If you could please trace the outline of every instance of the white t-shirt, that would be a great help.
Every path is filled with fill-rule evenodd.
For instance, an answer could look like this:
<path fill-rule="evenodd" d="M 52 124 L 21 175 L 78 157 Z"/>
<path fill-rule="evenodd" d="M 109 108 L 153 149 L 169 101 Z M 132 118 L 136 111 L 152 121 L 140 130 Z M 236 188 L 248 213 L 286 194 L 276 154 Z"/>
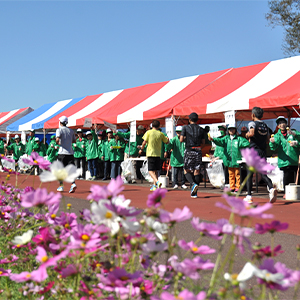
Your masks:
<path fill-rule="evenodd" d="M 58 153 L 59 154 L 69 155 L 73 155 L 74 153 L 72 146 L 72 142 L 75 140 L 75 136 L 73 130 L 67 127 L 64 126 L 56 130 L 56 138 L 60 138 L 60 147 Z"/>

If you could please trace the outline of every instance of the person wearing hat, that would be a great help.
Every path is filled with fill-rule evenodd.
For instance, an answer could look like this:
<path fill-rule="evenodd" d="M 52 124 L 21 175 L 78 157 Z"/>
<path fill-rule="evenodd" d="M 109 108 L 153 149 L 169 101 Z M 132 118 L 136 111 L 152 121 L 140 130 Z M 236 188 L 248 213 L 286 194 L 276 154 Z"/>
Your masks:
<path fill-rule="evenodd" d="M 104 172 L 103 170 L 104 176 L 102 180 L 106 180 L 110 177 L 111 171 L 110 153 L 111 149 L 111 144 L 113 137 L 113 132 L 109 127 L 106 131 L 106 134 L 107 136 L 102 146 L 102 156 L 101 158 L 103 162 L 104 166 Z"/>
<path fill-rule="evenodd" d="M 192 188 L 191 193 L 191 198 L 197 198 L 197 192 L 201 179 L 200 171 L 202 162 L 202 152 L 201 147 L 205 142 L 205 132 L 203 128 L 197 125 L 198 119 L 198 115 L 193 111 L 189 116 L 189 125 L 183 126 L 182 131 L 180 137 L 180 141 L 181 143 L 185 141 L 186 145 L 186 149 L 184 153 L 184 170 L 185 176 L 191 187 Z"/>
<path fill-rule="evenodd" d="M 248 130 L 246 126 L 243 126 L 241 129 L 240 137 L 241 136 L 243 137 L 246 138 L 246 134 L 248 131 Z"/>
<path fill-rule="evenodd" d="M 50 138 L 50 142 L 46 153 L 47 157 L 47 160 L 51 162 L 51 163 L 56 160 L 57 160 L 59 145 L 56 144 L 56 139 L 55 135 L 52 135 Z"/>
<path fill-rule="evenodd" d="M 121 176 L 121 164 L 124 159 L 125 142 L 123 138 L 120 138 L 115 132 L 114 134 L 114 138 L 112 138 L 110 144 L 109 142 L 110 148 L 110 153 L 111 173 L 111 178 L 116 179 L 117 176 Z"/>
<path fill-rule="evenodd" d="M 148 170 L 149 174 L 153 180 L 153 184 L 154 183 L 150 189 L 151 192 L 161 187 L 161 183 L 158 180 L 158 173 L 161 168 L 161 161 L 162 143 L 169 144 L 169 139 L 159 130 L 160 126 L 160 122 L 157 120 L 152 121 L 152 129 L 147 131 L 143 136 L 143 142 L 139 152 L 140 156 L 142 154 L 147 144 L 146 154 L 148 163 Z"/>
<path fill-rule="evenodd" d="M 87 140 L 86 145 L 86 159 L 88 163 L 88 168 L 90 172 L 91 177 L 87 180 L 96 180 L 97 170 L 98 149 L 98 140 L 96 132 L 97 130 L 97 126 L 98 125 L 94 124 L 91 130 L 86 132 L 86 136 Z"/>
<path fill-rule="evenodd" d="M 278 155 L 278 166 L 283 172 L 283 182 L 284 192 L 286 185 L 291 183 L 295 183 L 295 180 L 298 168 L 298 163 L 300 151 L 299 138 L 300 140 L 300 132 L 295 130 L 291 130 L 287 128 L 287 120 L 283 116 L 279 116 L 276 120 L 277 125 L 279 130 L 274 136 L 270 138 L 269 145 L 271 150 L 276 151 Z M 300 180 L 298 175 L 298 182 L 295 184 L 299 184 Z"/>
<path fill-rule="evenodd" d="M 12 151 L 13 153 L 13 159 L 17 162 L 21 156 L 25 154 L 25 145 L 20 141 L 20 137 L 19 135 L 15 135 L 14 138 L 14 143 L 12 143 L 8 146 L 6 148 L 7 151 Z"/>
<path fill-rule="evenodd" d="M 187 189 L 187 187 L 185 184 L 185 177 L 183 169 L 184 163 L 183 157 L 184 157 L 185 146 L 185 142 L 180 143 L 180 135 L 182 131 L 182 126 L 176 126 L 176 136 L 170 140 L 169 144 L 166 145 L 166 149 L 167 151 L 171 151 L 170 160 L 170 164 L 174 171 L 174 176 L 173 189 L 178 189 L 179 185 L 179 182 L 178 177 L 182 178 L 181 179 L 181 188 L 183 189 Z M 165 157 L 167 156 L 167 152 L 165 152 Z"/>
<path fill-rule="evenodd" d="M 236 124 L 228 124 L 228 132 L 229 134 L 224 137 L 216 138 L 212 138 L 210 137 L 208 138 L 218 146 L 223 148 L 223 162 L 224 166 L 228 168 L 229 178 L 230 190 L 236 193 L 240 190 L 240 170 L 239 165 L 237 161 L 242 159 L 241 150 L 242 148 L 246 148 L 250 145 L 248 141 L 244 138 L 238 135 L 237 134 Z"/>
<path fill-rule="evenodd" d="M 35 130 L 33 129 L 31 129 L 29 133 L 29 138 L 26 144 L 26 153 L 29 157 L 30 156 L 36 143 L 35 140 Z"/>
<path fill-rule="evenodd" d="M 139 157 L 140 156 L 139 151 L 143 142 L 143 138 L 142 138 L 145 131 L 145 129 L 143 125 L 138 125 L 137 128 L 136 133 L 136 137 L 134 142 L 130 140 L 130 132 L 123 132 L 116 130 L 115 133 L 120 137 L 124 139 L 128 139 L 130 141 L 126 144 L 125 148 L 124 159 L 125 160 L 130 157 L 135 158 Z M 132 163 L 136 171 L 137 178 L 141 179 L 141 174 L 140 169 L 142 166 L 143 162 L 141 161 L 137 161 L 133 160 Z M 132 179 L 132 183 L 136 183 L 135 179 Z M 140 154 L 143 155 L 143 153 Z"/>
<path fill-rule="evenodd" d="M 5 144 L 2 138 L 0 138 L 0 156 L 1 154 L 4 155 L 5 151 Z M 1 160 L 1 156 L 0 158 Z"/>
<path fill-rule="evenodd" d="M 68 119 L 66 116 L 61 116 L 59 119 L 59 127 L 56 131 L 56 143 L 61 146 L 60 147 L 58 153 L 58 161 L 62 162 L 62 163 L 66 168 L 66 166 L 71 164 L 75 165 L 74 156 L 74 152 L 72 147 L 72 143 L 76 143 L 74 131 L 67 127 Z M 77 187 L 74 181 L 71 185 L 69 192 L 70 193 L 74 193 Z M 61 182 L 59 188 L 56 190 L 61 192 L 64 190 L 63 183 L 64 182 Z"/>
<path fill-rule="evenodd" d="M 72 144 L 73 149 L 74 151 L 74 155 L 75 165 L 77 168 L 82 170 L 82 175 L 80 175 L 78 179 L 85 179 L 86 177 L 86 147 L 87 139 L 83 137 L 83 133 L 81 128 L 77 129 L 77 135 L 76 142 Z"/>
<path fill-rule="evenodd" d="M 269 139 L 269 130 L 265 122 L 261 120 L 264 112 L 262 108 L 258 107 L 253 107 L 251 114 L 252 121 L 248 125 L 248 131 L 245 137 L 249 140 L 250 144 L 250 148 L 254 148 L 258 154 L 262 158 L 266 158 L 267 143 Z M 277 198 L 277 190 L 274 186 L 270 178 L 266 174 L 261 174 L 261 177 L 265 182 L 269 191 L 269 198 L 270 203 L 274 203 Z M 248 171 L 249 176 L 247 182 L 247 196 L 243 200 L 249 203 L 252 203 L 252 195 L 253 177 L 253 173 L 249 174 L 250 171 Z"/>
<path fill-rule="evenodd" d="M 97 169 L 97 178 L 103 178 L 104 176 L 104 163 L 102 159 L 103 148 L 104 142 L 106 139 L 106 133 L 105 131 L 102 131 L 98 132 L 98 152 Z"/>
<path fill-rule="evenodd" d="M 37 152 L 41 157 L 42 157 L 46 156 L 47 148 L 45 144 L 40 142 L 40 139 L 37 137 L 35 137 L 35 145 L 33 145 L 33 151 Z"/>

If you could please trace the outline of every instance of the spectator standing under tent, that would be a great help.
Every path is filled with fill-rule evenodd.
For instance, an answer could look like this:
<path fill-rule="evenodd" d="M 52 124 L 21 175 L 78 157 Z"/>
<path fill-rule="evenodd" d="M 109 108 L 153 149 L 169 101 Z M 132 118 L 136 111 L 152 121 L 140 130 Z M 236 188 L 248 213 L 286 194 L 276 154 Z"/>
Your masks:
<path fill-rule="evenodd" d="M 160 122 L 158 120 L 154 120 L 152 124 L 152 129 L 147 131 L 143 137 L 143 142 L 139 152 L 140 156 L 147 145 L 146 154 L 148 162 L 148 170 L 149 174 L 153 180 L 153 184 L 149 191 L 153 191 L 161 187 L 161 183 L 159 183 L 158 178 L 158 171 L 160 170 L 161 166 L 160 162 L 162 142 L 166 144 L 169 144 L 169 139 L 159 130 L 160 126 Z"/>
<path fill-rule="evenodd" d="M 40 142 L 40 139 L 37 137 L 35 137 L 35 145 L 33 147 L 33 151 L 37 152 L 41 157 L 45 157 L 46 156 L 47 148 L 45 144 Z"/>
<path fill-rule="evenodd" d="M 244 137 L 245 138 L 246 138 L 246 134 L 248 131 L 248 130 L 246 126 L 242 126 L 240 136 Z"/>
<path fill-rule="evenodd" d="M 110 155 L 110 144 L 111 140 L 113 137 L 113 133 L 111 129 L 109 127 L 106 131 L 107 137 L 104 142 L 102 148 L 102 160 L 104 163 L 104 176 L 102 180 L 106 180 L 109 179 L 111 170 Z"/>
<path fill-rule="evenodd" d="M 177 126 L 175 130 L 176 130 L 176 136 L 170 140 L 170 143 L 166 145 L 166 149 L 167 151 L 171 151 L 170 160 L 170 164 L 173 169 L 174 173 L 173 176 L 174 180 L 173 185 L 173 189 L 178 189 L 179 185 L 179 181 L 178 177 L 182 178 L 181 179 L 181 188 L 183 189 L 187 189 L 187 187 L 185 184 L 185 177 L 183 168 L 184 164 L 184 160 L 183 160 L 185 148 L 185 142 L 180 143 L 180 135 L 182 130 L 182 126 Z M 167 152 L 165 152 L 165 156 L 167 156 Z"/>
<path fill-rule="evenodd" d="M 98 152 L 97 169 L 97 178 L 103 178 L 104 176 L 104 164 L 102 158 L 103 146 L 105 138 L 104 137 L 105 132 L 103 131 L 98 133 Z"/>
<path fill-rule="evenodd" d="M 52 135 L 50 139 L 50 142 L 46 153 L 48 161 L 53 162 L 56 160 L 57 160 L 58 154 L 59 145 L 56 144 L 56 139 L 55 135 Z"/>
<path fill-rule="evenodd" d="M 82 170 L 82 175 L 79 176 L 78 179 L 86 179 L 86 147 L 87 139 L 83 137 L 83 133 L 81 128 L 77 129 L 77 136 L 75 144 L 74 142 L 73 145 L 74 155 L 75 165 L 77 168 Z"/>
<path fill-rule="evenodd" d="M 249 139 L 250 144 L 250 148 L 254 148 L 258 153 L 259 157 L 266 158 L 266 150 L 269 137 L 269 130 L 266 124 L 261 120 L 264 112 L 262 108 L 258 107 L 254 107 L 251 114 L 252 120 L 248 125 L 248 131 L 245 138 Z M 273 186 L 272 182 L 268 176 L 264 174 L 261 174 L 262 179 L 266 182 L 269 193 L 270 203 L 274 203 L 277 198 L 277 190 Z M 252 203 L 252 195 L 253 178 L 253 174 L 247 179 L 247 196 L 243 200 L 249 203 Z"/>
<path fill-rule="evenodd" d="M 201 166 L 202 162 L 202 154 L 201 147 L 205 142 L 205 134 L 204 129 L 197 125 L 198 115 L 193 111 L 189 116 L 189 125 L 183 126 L 182 131 L 180 137 L 180 141 L 181 143 L 185 141 L 186 147 L 184 154 L 184 170 L 185 176 L 187 180 L 192 188 L 191 193 L 191 198 L 197 198 L 197 191 L 201 180 L 200 173 Z"/>
<path fill-rule="evenodd" d="M 97 130 L 97 126 L 95 123 L 91 131 L 86 132 L 87 141 L 86 144 L 86 159 L 88 163 L 88 167 L 90 172 L 91 177 L 87 180 L 94 180 L 96 179 L 97 171 L 98 148 L 98 140 L 97 135 L 95 131 Z"/>
<path fill-rule="evenodd" d="M 276 120 L 277 125 L 279 130 L 274 136 L 270 138 L 269 146 L 270 145 L 270 150 L 277 151 L 278 155 L 278 166 L 283 172 L 283 182 L 284 192 L 286 185 L 291 183 L 295 183 L 298 167 L 298 163 L 300 151 L 300 147 L 298 141 L 300 137 L 300 132 L 295 130 L 291 130 L 287 128 L 287 120 L 283 116 L 279 116 Z M 299 184 L 300 180 L 298 175 L 298 182 L 295 184 Z"/>
<path fill-rule="evenodd" d="M 75 165 L 74 156 L 74 152 L 72 148 L 72 143 L 76 142 L 74 133 L 71 129 L 67 127 L 68 119 L 66 116 L 61 116 L 59 119 L 59 127 L 56 131 L 56 142 L 59 146 L 60 145 L 58 153 L 58 161 L 62 162 L 62 163 L 65 167 L 70 164 L 71 164 Z M 69 193 L 74 193 L 77 187 L 74 181 L 71 185 L 71 187 L 69 191 Z M 64 190 L 63 183 L 64 182 L 61 182 L 59 187 L 58 187 L 57 191 L 61 192 Z"/>
<path fill-rule="evenodd" d="M 121 175 L 121 164 L 124 159 L 125 141 L 121 138 L 116 134 L 115 133 L 115 138 L 112 138 L 110 142 L 110 152 L 111 172 L 111 178 L 116 179 L 116 177 Z"/>
<path fill-rule="evenodd" d="M 29 156 L 30 156 L 32 151 L 33 151 L 33 148 L 36 143 L 35 140 L 35 130 L 33 129 L 31 129 L 29 133 L 29 138 L 26 144 L 26 151 L 25 153 Z"/>
<path fill-rule="evenodd" d="M 0 156 L 1 154 L 4 155 L 5 151 L 5 144 L 2 138 L 0 138 Z"/>
<path fill-rule="evenodd" d="M 240 170 L 239 165 L 236 161 L 243 159 L 241 154 L 240 149 L 249 147 L 249 143 L 246 139 L 242 137 L 237 135 L 237 130 L 235 124 L 229 124 L 228 129 L 229 135 L 219 138 L 208 138 L 220 147 L 224 148 L 223 155 L 223 162 L 224 166 L 228 168 L 229 178 L 230 190 L 237 193 L 240 188 Z"/>
<path fill-rule="evenodd" d="M 14 143 L 12 143 L 8 146 L 7 146 L 6 150 L 8 151 L 12 151 L 13 155 L 13 159 L 17 162 L 21 156 L 25 154 L 25 148 L 26 148 L 24 144 L 20 141 L 20 137 L 19 135 L 15 135 L 14 139 Z"/>

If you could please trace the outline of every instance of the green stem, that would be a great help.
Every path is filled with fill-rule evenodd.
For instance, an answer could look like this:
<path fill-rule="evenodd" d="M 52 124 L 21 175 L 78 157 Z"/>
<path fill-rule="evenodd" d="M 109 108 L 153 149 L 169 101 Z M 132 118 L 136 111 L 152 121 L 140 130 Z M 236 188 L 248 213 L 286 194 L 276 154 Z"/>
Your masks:
<path fill-rule="evenodd" d="M 247 175 L 243 182 L 242 183 L 238 192 L 236 195 L 236 197 L 239 197 L 245 185 L 250 177 L 253 173 L 251 170 Z"/>

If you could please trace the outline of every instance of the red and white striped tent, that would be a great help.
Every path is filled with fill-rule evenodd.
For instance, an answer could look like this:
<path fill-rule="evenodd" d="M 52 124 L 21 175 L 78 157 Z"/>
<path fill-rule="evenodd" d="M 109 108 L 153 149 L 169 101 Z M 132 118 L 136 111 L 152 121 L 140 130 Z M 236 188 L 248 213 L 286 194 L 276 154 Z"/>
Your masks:
<path fill-rule="evenodd" d="M 6 133 L 6 127 L 26 115 L 33 111 L 34 110 L 30 107 L 26 107 L 26 108 L 17 109 L 7 112 L 0 112 L 0 133 Z"/>
<path fill-rule="evenodd" d="M 105 121 L 116 124 L 125 124 L 135 120 L 141 123 L 156 119 L 174 116 L 179 118 L 179 122 L 184 119 L 193 111 L 198 113 L 205 123 L 224 120 L 224 111 L 236 110 L 236 120 L 250 119 L 250 112 L 252 107 L 259 106 L 266 110 L 264 118 L 276 118 L 279 114 L 288 117 L 299 116 L 296 112 L 299 103 L 300 93 L 299 81 L 300 77 L 300 56 L 293 57 L 245 67 L 228 69 L 206 74 L 193 76 L 121 90 L 85 97 L 59 114 L 45 122 L 44 128 L 56 128 L 60 116 L 64 115 L 69 117 L 69 127 L 79 127 L 83 125 L 86 118 L 92 118 L 92 122 L 101 124 Z"/>

